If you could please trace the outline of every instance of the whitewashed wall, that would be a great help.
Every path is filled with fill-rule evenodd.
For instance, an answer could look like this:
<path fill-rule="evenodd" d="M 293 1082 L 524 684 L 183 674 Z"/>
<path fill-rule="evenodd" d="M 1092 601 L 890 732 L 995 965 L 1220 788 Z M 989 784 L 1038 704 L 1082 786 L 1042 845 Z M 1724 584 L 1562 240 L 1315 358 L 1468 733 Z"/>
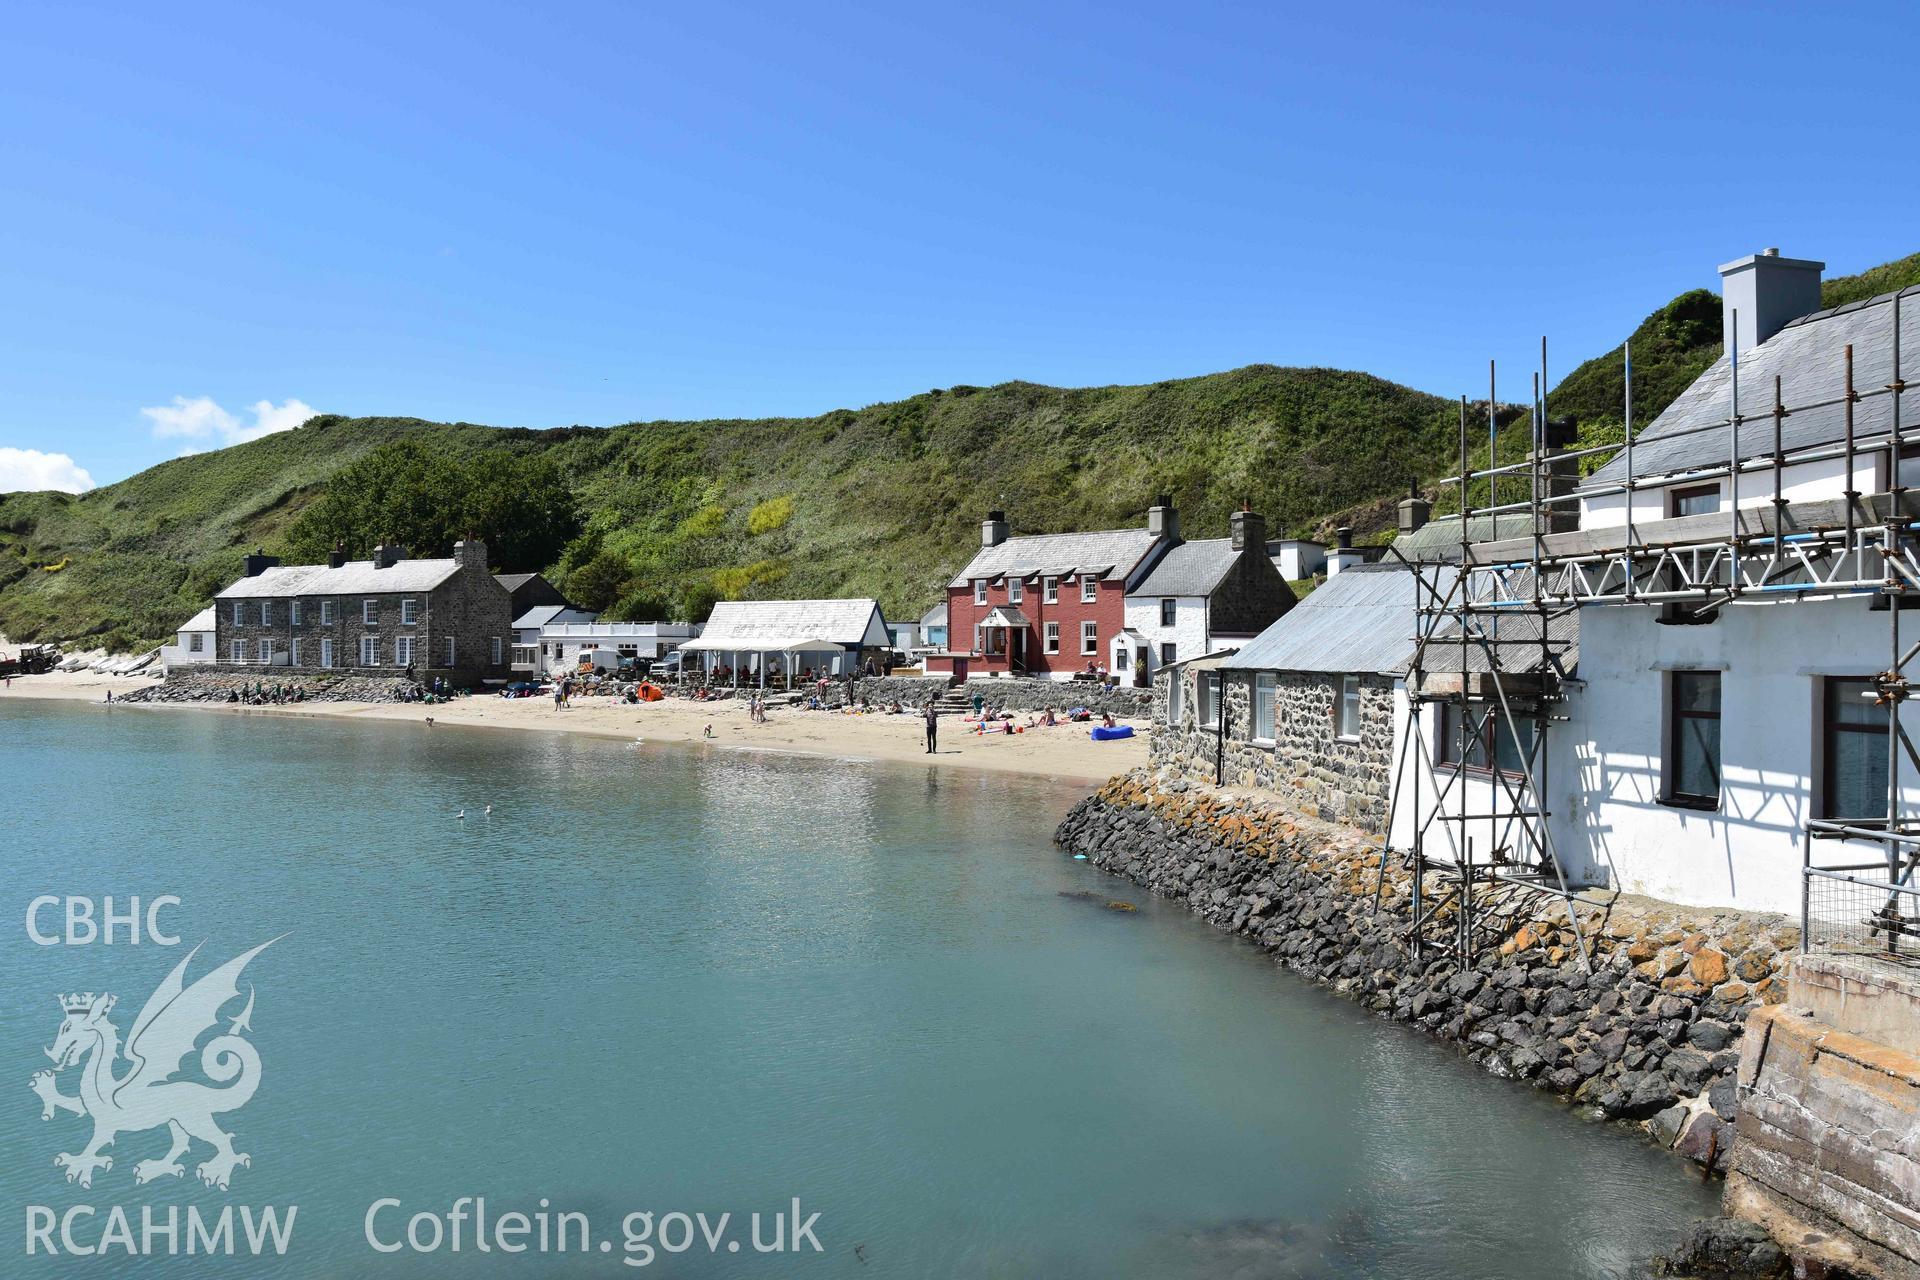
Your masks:
<path fill-rule="evenodd" d="M 1835 458 L 1786 466 L 1783 470 L 1782 492 L 1791 502 L 1841 498 L 1847 488 L 1845 458 Z M 1723 475 L 1716 480 L 1690 481 L 1680 478 L 1656 488 L 1638 489 L 1633 494 L 1633 517 L 1636 522 L 1666 519 L 1669 513 L 1669 489 L 1704 484 L 1720 485 L 1719 511 L 1729 510 L 1730 479 Z M 1580 500 L 1582 530 L 1618 526 L 1626 524 L 1626 494 L 1617 493 Z M 1774 494 L 1771 468 L 1741 472 L 1739 505 L 1742 510 L 1771 504 Z M 1854 487 L 1863 494 L 1885 490 L 1885 455 L 1869 453 L 1855 456 Z"/>
<path fill-rule="evenodd" d="M 1208 652 L 1210 641 L 1207 601 L 1205 597 L 1175 597 L 1175 624 L 1169 628 L 1161 625 L 1160 596 L 1141 597 L 1127 596 L 1124 610 L 1125 626 L 1140 633 L 1148 641 L 1150 674 L 1160 671 L 1160 646 L 1166 641 L 1177 645 L 1176 660 L 1186 660 Z"/>
<path fill-rule="evenodd" d="M 1602 606 L 1581 610 L 1580 686 L 1568 698 L 1569 721 L 1549 729 L 1548 795 L 1553 837 L 1568 870 L 1586 882 L 1691 905 L 1728 905 L 1798 914 L 1800 900 L 1801 834 L 1820 771 L 1822 676 L 1868 677 L 1889 664 L 1887 614 L 1869 612 L 1867 599 L 1725 607 L 1712 625 L 1660 626 L 1651 607 Z M 1721 805 L 1709 812 L 1661 804 L 1667 737 L 1666 673 L 1674 669 L 1721 670 Z M 1404 707 L 1395 747 L 1401 798 L 1392 826 L 1393 847 L 1407 848 L 1413 828 Z M 1490 782 L 1472 775 L 1447 801 L 1452 813 L 1486 811 Z M 1861 845 L 1857 859 L 1828 843 L 1819 849 L 1823 861 L 1872 861 L 1878 850 Z M 1428 851 L 1448 850 L 1454 822 L 1429 827 Z M 1430 805 L 1443 769 L 1422 775 L 1422 808 Z M 1479 850 L 1495 833 L 1486 821 L 1465 823 Z M 1902 772 L 1908 805 L 1920 806 L 1920 789 L 1909 767 Z M 1920 613 L 1903 616 L 1903 634 L 1920 639 Z M 1910 735 L 1917 730 L 1912 712 L 1904 717 Z"/>

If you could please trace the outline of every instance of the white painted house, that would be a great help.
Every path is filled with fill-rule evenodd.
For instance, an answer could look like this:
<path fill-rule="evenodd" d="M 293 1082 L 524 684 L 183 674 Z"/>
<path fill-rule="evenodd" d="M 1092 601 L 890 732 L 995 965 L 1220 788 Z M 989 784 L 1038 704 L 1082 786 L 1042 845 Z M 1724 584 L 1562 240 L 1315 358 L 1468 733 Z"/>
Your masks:
<path fill-rule="evenodd" d="M 1881 828 L 1888 822 L 1889 767 L 1899 770 L 1900 808 L 1920 809 L 1920 769 L 1889 748 L 1890 714 L 1873 681 L 1920 632 L 1920 613 L 1904 623 L 1897 641 L 1879 584 L 1912 573 L 1910 549 L 1883 561 L 1877 542 L 1842 555 L 1843 527 L 1883 527 L 1904 496 L 1888 496 L 1892 484 L 1919 483 L 1920 448 L 1895 449 L 1895 396 L 1876 393 L 1851 405 L 1853 466 L 1848 467 L 1847 350 L 1856 392 L 1885 389 L 1900 369 L 1920 368 L 1920 288 L 1905 291 L 1897 367 L 1893 294 L 1818 312 L 1820 265 L 1767 252 L 1724 265 L 1725 331 L 1738 357 L 1740 466 L 1730 466 L 1735 357 L 1723 356 L 1634 439 L 1631 487 L 1623 452 L 1577 487 L 1578 530 L 1544 535 L 1540 544 L 1565 567 L 1541 579 L 1578 608 L 1560 622 L 1569 682 L 1542 756 L 1545 826 L 1567 872 L 1579 881 L 1691 904 L 1799 912 L 1805 847 L 1870 864 L 1883 852 L 1876 841 L 1802 840 L 1811 820 Z M 1456 816 L 1501 810 L 1494 788 L 1524 783 L 1515 764 L 1528 750 L 1498 723 L 1460 769 L 1441 706 L 1425 707 L 1418 722 L 1403 716 L 1395 769 L 1422 772 L 1424 806 L 1398 805 L 1391 839 L 1405 849 L 1419 812 L 1432 809 L 1437 783 L 1451 783 L 1442 807 Z M 1428 840 L 1474 839 L 1478 856 L 1514 844 L 1510 819 L 1432 823 Z M 1533 552 L 1532 537 L 1475 546 L 1476 563 L 1522 565 Z M 1920 439 L 1920 395 L 1905 395 L 1896 429 Z M 1729 572 L 1737 506 L 1742 569 Z M 1773 414 L 1775 378 L 1786 414 Z M 1849 524 L 1847 488 L 1859 494 Z"/>
<path fill-rule="evenodd" d="M 698 655 L 710 677 L 719 670 L 741 684 L 762 683 L 771 670 L 787 674 L 808 670 L 842 676 L 859 668 L 865 655 L 880 655 L 890 648 L 889 632 L 877 602 L 869 598 L 717 602 L 700 636 L 679 646 L 688 655 Z"/>
<path fill-rule="evenodd" d="M 209 605 L 180 627 L 174 644 L 160 647 L 160 660 L 163 668 L 167 668 L 216 661 L 215 630 L 215 608 Z"/>
<path fill-rule="evenodd" d="M 1234 648 L 1252 639 L 1293 607 L 1297 599 L 1267 552 L 1264 518 L 1247 510 L 1232 514 L 1230 538 L 1177 542 L 1164 552 L 1147 574 L 1129 589 L 1124 598 L 1123 627 L 1109 640 L 1108 669 L 1125 680 L 1144 669 L 1147 683 L 1162 667 L 1221 649 Z"/>

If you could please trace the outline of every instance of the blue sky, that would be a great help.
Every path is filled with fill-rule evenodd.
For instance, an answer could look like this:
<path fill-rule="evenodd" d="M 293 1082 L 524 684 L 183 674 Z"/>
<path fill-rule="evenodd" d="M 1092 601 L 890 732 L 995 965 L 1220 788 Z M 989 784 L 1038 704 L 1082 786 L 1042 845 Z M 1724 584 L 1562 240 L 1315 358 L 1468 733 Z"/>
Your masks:
<path fill-rule="evenodd" d="M 1503 392 L 1523 399 L 1540 334 L 1550 335 L 1557 375 L 1622 338 L 1643 315 L 1686 287 L 1715 285 L 1714 264 L 1772 244 L 1845 273 L 1920 249 L 1920 183 L 1902 127 L 1911 117 L 1910 10 L 1691 5 L 1479 8 L 1433 5 L 492 5 L 23 6 L 10 10 L 0 86 L 0 484 L 109 482 L 169 457 L 290 424 L 309 410 L 533 426 L 824 412 L 952 385 L 1020 378 L 1064 385 L 1149 381 L 1260 362 L 1362 368 L 1439 394 L 1479 393 L 1490 356 L 1512 372 Z"/>

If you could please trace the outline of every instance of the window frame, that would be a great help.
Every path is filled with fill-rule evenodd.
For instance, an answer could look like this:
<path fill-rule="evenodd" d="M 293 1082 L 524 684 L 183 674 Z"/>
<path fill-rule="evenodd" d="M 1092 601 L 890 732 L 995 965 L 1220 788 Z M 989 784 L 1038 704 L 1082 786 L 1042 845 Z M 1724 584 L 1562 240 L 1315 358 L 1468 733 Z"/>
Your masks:
<path fill-rule="evenodd" d="M 503 658 L 503 644 L 502 637 L 495 635 L 490 637 L 489 647 L 490 665 L 496 666 L 501 665 Z M 633 650 L 637 657 L 637 646 Z"/>
<path fill-rule="evenodd" d="M 414 635 L 405 633 L 394 636 L 394 665 L 402 667 L 412 665 L 414 656 L 413 649 Z"/>
<path fill-rule="evenodd" d="M 974 579 L 973 586 L 973 604 L 978 605 L 984 605 L 988 603 L 988 586 L 986 578 Z"/>
<path fill-rule="evenodd" d="M 1835 792 L 1836 765 L 1833 735 L 1839 732 L 1870 734 L 1882 740 L 1882 750 L 1876 753 L 1875 759 L 1884 759 L 1884 741 L 1891 732 L 1890 718 L 1878 726 L 1835 721 L 1832 715 L 1834 687 L 1840 685 L 1861 686 L 1864 690 L 1873 688 L 1873 677 L 1845 676 L 1822 676 L 1820 682 L 1819 723 L 1821 759 L 1820 793 L 1816 810 L 1821 821 L 1849 820 L 1860 822 L 1884 815 L 1836 814 L 1832 805 Z M 1886 781 L 1883 775 L 1881 782 L 1883 791 Z"/>
<path fill-rule="evenodd" d="M 204 633 L 196 631 L 189 633 L 188 651 L 194 653 L 204 652 Z"/>
<path fill-rule="evenodd" d="M 1178 611 L 1176 598 L 1170 597 L 1162 597 L 1159 602 L 1160 616 L 1160 626 L 1167 628 L 1177 626 Z"/>
<path fill-rule="evenodd" d="M 236 599 L 232 604 L 232 624 L 236 626 L 245 625 L 245 601 Z"/>
<path fill-rule="evenodd" d="M 418 624 L 418 602 L 416 598 L 408 597 L 403 597 L 400 602 L 400 624 L 404 626 L 413 626 Z"/>
<path fill-rule="evenodd" d="M 359 665 L 364 668 L 371 668 L 378 665 L 377 636 L 364 634 L 360 638 Z"/>
<path fill-rule="evenodd" d="M 333 601 L 324 599 L 320 604 L 320 625 L 328 626 L 333 624 Z"/>
<path fill-rule="evenodd" d="M 1042 602 L 1048 604 L 1054 604 L 1058 602 L 1058 576 L 1042 576 Z"/>
<path fill-rule="evenodd" d="M 322 669 L 331 669 L 333 665 L 333 641 L 331 637 L 323 637 L 320 642 L 320 665 Z"/>
<path fill-rule="evenodd" d="M 1440 703 L 1436 710 L 1438 725 L 1432 747 L 1435 767 L 1490 778 L 1496 770 L 1510 779 L 1525 782 L 1525 770 L 1512 769 L 1500 764 L 1497 750 L 1489 751 L 1487 731 L 1498 727 L 1502 721 L 1490 704 L 1486 704 L 1486 715 L 1474 717 L 1474 746 L 1470 758 L 1463 763 L 1454 756 L 1458 743 L 1458 726 L 1452 723 L 1461 708 L 1455 703 Z M 1538 729 L 1530 729 L 1528 742 L 1523 743 L 1510 734 L 1517 757 L 1523 761 L 1531 757 L 1533 749 L 1532 735 Z"/>
<path fill-rule="evenodd" d="M 1344 742 L 1358 742 L 1362 739 L 1363 719 L 1361 701 L 1362 687 L 1359 675 L 1354 673 L 1342 673 L 1336 693 L 1334 712 L 1334 735 L 1336 740 Z"/>
<path fill-rule="evenodd" d="M 271 601 L 262 599 L 259 603 L 259 625 L 264 627 L 272 625 L 271 618 Z"/>
<path fill-rule="evenodd" d="M 1197 672 L 1196 699 L 1196 714 L 1198 727 L 1209 732 L 1219 732 L 1224 693 L 1220 672 L 1215 670 Z"/>
<path fill-rule="evenodd" d="M 1080 656 L 1096 656 L 1099 652 L 1098 625 L 1095 620 L 1082 620 L 1081 629 L 1081 639 Z"/>
<path fill-rule="evenodd" d="M 456 666 L 457 656 L 457 639 L 455 635 L 450 634 L 445 637 L 446 645 L 446 668 L 451 669 Z"/>
<path fill-rule="evenodd" d="M 1082 575 L 1081 588 L 1081 603 L 1097 603 L 1097 594 L 1098 580 L 1091 574 Z"/>
<path fill-rule="evenodd" d="M 271 665 L 273 656 L 273 640 L 269 637 L 259 638 L 256 644 L 256 650 L 258 661 L 263 665 Z"/>
<path fill-rule="evenodd" d="M 1056 621 L 1049 621 L 1043 624 L 1043 641 L 1044 651 L 1049 654 L 1057 654 L 1061 652 L 1060 622 Z"/>
<path fill-rule="evenodd" d="M 1266 745 L 1277 744 L 1278 714 L 1278 685 L 1277 674 L 1273 672 L 1254 672 L 1250 694 L 1252 714 L 1249 732 L 1251 742 Z M 1262 732 L 1262 709 L 1263 695 L 1265 706 L 1265 732 Z"/>
<path fill-rule="evenodd" d="M 1162 665 L 1171 665 L 1178 661 L 1177 653 L 1179 648 L 1176 641 L 1162 641 L 1159 647 L 1159 658 Z"/>
<path fill-rule="evenodd" d="M 230 651 L 229 660 L 236 664 L 243 664 L 247 663 L 246 652 L 246 641 L 237 638 L 230 641 Z"/>
<path fill-rule="evenodd" d="M 1668 518 L 1680 518 L 1684 515 L 1699 515 L 1718 514 L 1723 487 L 1717 482 L 1675 486 L 1666 490 Z M 1683 512 L 1681 509 L 1689 499 L 1701 498 L 1711 495 L 1715 504 L 1713 511 Z"/>
<path fill-rule="evenodd" d="M 1169 677 L 1167 720 L 1169 725 L 1177 727 L 1181 722 L 1184 712 L 1184 689 L 1186 672 L 1182 670 L 1174 670 Z"/>
<path fill-rule="evenodd" d="M 1023 591 L 1023 581 L 1017 577 L 1010 577 L 1008 581 L 1008 604 L 1015 605 L 1023 603 L 1024 596 Z"/>
<path fill-rule="evenodd" d="M 377 598 L 364 598 L 362 606 L 362 626 L 377 626 Z"/>
<path fill-rule="evenodd" d="M 1668 806 L 1711 812 L 1719 810 L 1724 789 L 1723 764 L 1723 738 L 1724 693 L 1720 671 L 1691 668 L 1677 669 L 1666 672 L 1665 689 L 1666 710 L 1665 758 L 1663 762 L 1661 803 Z M 1684 731 L 1688 722 L 1709 720 L 1714 724 L 1711 766 L 1715 789 L 1713 796 L 1680 791 L 1678 781 L 1683 750 Z M 1714 685 L 1714 711 L 1682 710 L 1680 695 L 1682 678 L 1709 677 Z"/>

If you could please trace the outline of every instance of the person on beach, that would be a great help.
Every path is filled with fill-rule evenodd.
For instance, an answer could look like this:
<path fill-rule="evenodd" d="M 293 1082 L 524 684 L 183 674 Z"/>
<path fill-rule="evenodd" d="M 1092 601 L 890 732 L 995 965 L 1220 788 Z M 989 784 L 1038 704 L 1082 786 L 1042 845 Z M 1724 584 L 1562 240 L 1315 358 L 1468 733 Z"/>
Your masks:
<path fill-rule="evenodd" d="M 938 714 L 936 702 L 930 699 L 924 710 L 926 748 L 926 754 L 934 754 L 937 750 L 937 724 Z"/>

